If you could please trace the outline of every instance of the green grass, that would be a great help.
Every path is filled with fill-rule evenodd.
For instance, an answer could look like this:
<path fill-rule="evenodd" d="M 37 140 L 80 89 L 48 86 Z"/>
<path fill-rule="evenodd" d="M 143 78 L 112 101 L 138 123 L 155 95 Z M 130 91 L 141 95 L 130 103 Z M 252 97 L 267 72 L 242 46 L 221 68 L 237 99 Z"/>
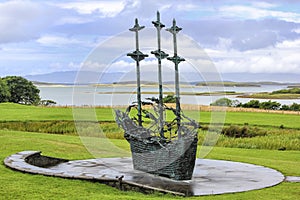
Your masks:
<path fill-rule="evenodd" d="M 216 146 L 221 147 L 230 147 L 248 149 L 263 149 L 276 150 L 284 148 L 284 149 L 289 150 L 296 150 L 300 151 L 300 134 L 298 131 L 297 133 L 285 134 L 269 134 L 265 136 L 261 136 L 249 138 L 233 138 L 222 136 L 218 139 Z"/>
<path fill-rule="evenodd" d="M 200 122 L 205 124 L 216 121 L 216 122 L 221 121 L 222 121 L 221 118 L 225 117 L 225 124 L 230 125 L 228 124 L 245 125 L 243 124 L 255 125 L 265 127 L 279 127 L 280 125 L 284 125 L 284 127 L 289 128 L 293 128 L 300 129 L 300 115 L 296 115 L 276 113 L 272 113 L 244 112 L 228 112 L 224 113 L 214 112 L 214 116 L 212 119 L 212 113 L 210 112 L 205 112 L 201 111 L 199 117 L 199 113 L 195 111 L 185 111 L 186 116 L 190 116 L 195 119 L 200 119 Z"/>
<path fill-rule="evenodd" d="M 286 94 L 274 93 L 270 93 L 265 92 L 261 93 L 256 93 L 249 95 L 242 95 L 237 97 L 245 98 L 249 98 L 266 99 L 296 99 L 300 98 L 300 94 Z"/>
<path fill-rule="evenodd" d="M 110 200 L 117 199 L 211 199 L 215 200 L 222 199 L 297 199 L 300 194 L 300 183 L 282 183 L 274 187 L 265 189 L 240 193 L 211 196 L 186 198 L 160 194 L 145 195 L 140 193 L 132 192 L 124 192 L 101 184 L 78 180 L 72 180 L 36 175 L 26 174 L 8 169 L 1 162 L 0 169 L 0 180 L 1 184 L 0 191 L 0 199 L 106 199 Z M 70 159 L 87 159 L 92 157 L 81 143 L 80 139 L 76 136 L 57 135 L 10 131 L 6 131 L 0 130 L 0 160 L 3 160 L 7 156 L 23 150 L 41 150 L 46 155 Z M 216 147 L 208 156 L 208 158 L 238 161 L 262 165 L 276 169 L 287 175 L 300 176 L 300 172 L 298 168 L 300 164 L 300 151 L 285 151 L 259 150 L 253 150 L 229 148 L 220 148 Z M 127 142 L 123 140 L 112 140 L 116 145 L 128 148 Z M 106 152 L 103 152 L 103 156 L 106 157 Z"/>
<path fill-rule="evenodd" d="M 81 119 L 87 116 L 87 119 L 91 119 L 94 114 L 96 113 L 100 121 L 110 121 L 114 119 L 113 114 L 113 109 L 109 108 L 98 108 L 96 109 L 88 107 L 84 108 L 75 108 L 73 111 L 72 107 L 46 107 L 34 106 L 24 105 L 9 103 L 0 103 L 0 111 L 1 109 L 0 121 L 36 121 L 57 120 L 74 120 L 73 116 L 73 112 L 81 116 Z"/>
<path fill-rule="evenodd" d="M 233 138 L 221 136 L 215 146 L 222 147 L 233 147 L 253 149 L 276 149 L 284 148 L 288 150 L 300 150 L 300 130 L 299 115 L 294 115 L 267 113 L 243 112 L 226 112 L 226 125 L 240 125 L 248 124 L 249 128 L 261 132 L 268 132 L 265 136 L 254 137 L 250 138 Z M 0 108 L 2 115 L 0 115 L 0 129 L 5 130 L 13 130 L 33 132 L 76 135 L 76 131 L 72 117 L 72 109 L 63 107 L 37 107 L 12 104 L 0 104 Z M 117 127 L 116 123 L 113 120 L 113 110 L 109 108 L 79 108 L 75 111 L 84 112 L 82 114 L 87 114 L 92 116 L 96 113 L 100 121 L 100 126 L 107 138 L 114 139 L 123 139 L 123 131 Z M 200 111 L 200 121 L 203 126 L 207 127 L 212 119 L 211 118 L 212 113 Z M 83 131 L 91 133 L 97 132 L 92 128 L 98 128 L 94 126 L 83 125 L 79 127 L 78 131 L 81 130 L 80 135 L 82 135 Z M 195 111 L 186 111 L 185 113 L 195 119 L 199 118 L 199 113 Z M 199 144 L 203 143 L 205 132 L 200 131 L 199 138 Z M 222 115 L 222 113 L 215 112 L 214 114 L 218 114 Z M 280 126 L 285 128 L 283 129 L 279 128 Z"/>
<path fill-rule="evenodd" d="M 233 87 L 261 87 L 261 85 L 257 83 L 253 83 L 239 82 L 201 82 L 196 84 L 198 86 L 216 86 Z"/>
<path fill-rule="evenodd" d="M 287 150 L 300 150 L 300 130 L 291 129 L 265 128 L 246 125 L 248 126 L 233 126 L 235 131 L 242 130 L 247 130 L 248 137 L 237 138 L 221 135 L 218 139 L 216 146 L 221 147 L 233 147 L 253 149 L 272 149 L 276 150 L 284 147 Z M 19 122 L 17 121 L 7 122 L 9 121 L 1 122 L 0 120 L 0 130 L 8 130 L 32 132 L 71 135 L 77 135 L 75 125 L 73 121 L 23 121 Z M 94 123 L 88 124 L 85 122 L 78 127 L 78 133 L 82 136 L 100 133 L 96 130 L 100 127 L 106 137 L 110 139 L 124 139 L 124 134 L 122 129 L 118 127 L 115 122 L 100 122 L 100 126 Z M 205 137 L 209 134 L 206 130 L 207 126 L 204 126 L 203 130 L 199 130 L 199 144 L 203 143 Z M 232 130 L 224 126 L 223 130 Z"/>
<path fill-rule="evenodd" d="M 292 87 L 294 88 L 285 89 L 274 91 L 273 90 L 272 94 L 300 94 L 300 88 L 298 87 L 299 88 L 296 87 Z"/>
<path fill-rule="evenodd" d="M 68 107 L 41 107 L 29 106 L 7 103 L 0 103 L 0 111 L 1 109 L 0 121 L 35 121 L 58 120 L 73 120 L 73 115 L 72 108 Z M 233 124 L 242 125 L 246 123 L 250 125 L 255 125 L 268 127 L 269 126 L 278 127 L 283 124 L 287 128 L 295 128 L 300 129 L 300 115 L 277 114 L 273 113 L 240 112 L 227 112 L 225 122 L 227 124 Z M 109 108 L 77 108 L 74 112 L 80 114 L 81 119 L 90 119 L 96 114 L 98 121 L 110 121 L 114 120 L 113 109 Z M 212 119 L 211 116 L 211 112 L 200 111 L 200 113 L 195 111 L 185 111 L 186 115 L 194 118 L 195 119 L 200 119 L 200 123 L 201 122 L 205 124 L 210 123 Z M 222 118 L 223 113 L 218 114 L 218 112 L 215 112 L 216 119 Z"/>
<path fill-rule="evenodd" d="M 1 103 L 0 106 L 1 113 L 0 117 L 0 121 L 24 121 L 28 120 L 32 121 L 39 120 L 37 121 L 44 120 L 73 120 L 72 112 L 72 108 L 54 107 L 41 107 L 22 105 L 10 103 Z"/>
<path fill-rule="evenodd" d="M 300 162 L 300 151 L 288 151 L 266 150 L 258 150 L 248 149 L 232 148 L 214 147 L 213 151 L 206 157 L 208 158 L 226 160 L 236 161 L 250 163 L 264 166 L 272 168 L 277 170 L 281 172 L 287 176 L 300 176 L 300 172 L 297 166 L 299 166 Z"/>
<path fill-rule="evenodd" d="M 249 95 L 245 95 L 239 97 L 248 98 L 252 98 L 269 99 L 295 99 L 300 98 L 300 88 L 294 87 L 296 88 L 284 89 L 275 91 L 268 93 L 270 92 L 266 92 L 256 93 Z"/>
<path fill-rule="evenodd" d="M 0 119 L 0 160 L 4 160 L 4 158 L 19 151 L 30 150 L 40 150 L 46 155 L 73 160 L 94 158 L 87 150 L 78 136 L 73 133 L 73 128 L 69 129 L 65 127 L 65 122 L 69 126 L 73 121 L 73 117 L 72 108 L 56 107 L 36 107 L 5 103 L 0 105 L 1 114 Z M 227 199 L 297 199 L 300 194 L 300 183 L 283 183 L 271 188 L 240 193 L 211 196 L 187 198 L 176 197 L 169 195 L 155 194 L 149 195 L 133 192 L 124 192 L 108 186 L 97 183 L 93 183 L 86 181 L 72 180 L 36 175 L 32 175 L 14 171 L 5 167 L 2 163 L 0 166 L 0 199 L 106 199 L 110 200 L 117 199 Z M 230 138 L 221 136 L 217 144 L 218 146 L 235 147 L 241 148 L 232 148 L 216 147 L 208 154 L 207 158 L 237 161 L 256 164 L 276 169 L 280 171 L 285 175 L 294 176 L 300 176 L 300 151 L 290 150 L 285 151 L 271 150 L 265 150 L 266 147 L 273 149 L 283 146 L 292 149 L 299 146 L 300 134 L 300 130 L 299 115 L 289 115 L 268 113 L 234 112 L 227 112 L 225 124 L 244 125 L 246 122 L 250 126 L 256 126 L 269 132 L 266 137 L 262 136 L 250 138 Z M 122 132 L 118 132 L 118 128 L 109 121 L 113 121 L 113 110 L 109 108 L 80 108 L 75 111 L 80 112 L 89 116 L 96 113 L 98 120 L 100 120 L 101 127 L 108 137 L 113 138 L 110 141 L 118 147 L 122 149 L 129 150 L 129 145 L 125 140 L 121 140 L 116 138 L 122 138 Z M 18 125 L 21 130 L 28 130 L 41 132 L 41 125 L 45 130 L 49 124 L 54 123 L 53 129 L 59 132 L 63 130 L 73 135 L 57 135 L 40 133 L 16 131 L 8 131 L 10 125 L 13 120 L 16 128 Z M 206 125 L 210 123 L 211 119 L 211 112 L 200 112 L 200 122 Z M 112 150 L 104 145 L 98 156 L 104 157 L 108 157 L 116 154 L 109 152 Z M 187 116 L 193 116 L 195 119 L 199 117 L 199 113 L 194 111 L 186 111 Z M 284 129 L 279 129 L 280 124 L 284 126 Z M 42 120 L 44 124 L 40 124 Z"/>

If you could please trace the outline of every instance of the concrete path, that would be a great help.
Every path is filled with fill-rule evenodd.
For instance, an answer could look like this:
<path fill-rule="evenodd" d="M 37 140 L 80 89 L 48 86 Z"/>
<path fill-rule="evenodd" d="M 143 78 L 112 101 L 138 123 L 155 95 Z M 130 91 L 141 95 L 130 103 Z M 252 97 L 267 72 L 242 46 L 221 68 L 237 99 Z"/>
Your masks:
<path fill-rule="evenodd" d="M 258 189 L 273 186 L 281 182 L 286 178 L 279 172 L 270 168 L 249 164 L 236 162 L 204 159 L 197 159 L 194 172 L 193 179 L 188 181 L 176 181 L 135 170 L 133 170 L 131 158 L 107 158 L 83 160 L 66 161 L 50 167 L 38 167 L 30 164 L 25 161 L 29 156 L 41 154 L 36 151 L 24 151 L 10 156 L 5 159 L 5 165 L 14 169 L 25 172 L 37 174 L 42 174 L 50 176 L 91 180 L 106 183 L 111 181 L 117 183 L 133 186 L 140 187 L 146 190 L 153 190 L 181 195 L 193 196 L 217 194 L 240 192 Z"/>

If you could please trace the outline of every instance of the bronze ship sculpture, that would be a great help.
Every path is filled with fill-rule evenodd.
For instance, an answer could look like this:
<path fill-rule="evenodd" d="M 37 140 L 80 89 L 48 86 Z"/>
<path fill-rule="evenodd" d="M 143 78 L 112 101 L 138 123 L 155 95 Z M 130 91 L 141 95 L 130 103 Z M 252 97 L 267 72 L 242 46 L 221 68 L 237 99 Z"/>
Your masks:
<path fill-rule="evenodd" d="M 179 80 L 179 74 L 178 67 L 179 63 L 186 60 L 177 55 L 177 33 L 182 29 L 177 26 L 174 18 L 172 27 L 165 29 L 173 34 L 174 55 L 171 57 L 161 50 L 161 40 L 160 35 L 161 29 L 166 26 L 160 22 L 160 15 L 157 11 L 157 21 L 152 22 L 157 30 L 158 49 L 152 52 L 158 61 L 159 98 L 147 98 L 145 102 L 141 100 L 140 71 L 140 61 L 149 56 L 142 53 L 139 49 L 139 42 L 138 33 L 145 27 L 138 24 L 138 19 L 135 19 L 135 23 L 134 27 L 128 30 L 135 32 L 136 51 L 126 54 L 136 61 L 137 91 L 137 101 L 128 107 L 125 111 L 115 110 L 117 123 L 124 131 L 124 138 L 129 142 L 132 155 L 134 169 L 157 175 L 175 180 L 188 180 L 192 179 L 193 172 L 196 158 L 199 123 L 186 116 L 181 109 L 180 103 Z M 175 67 L 175 99 L 176 107 L 167 106 L 163 101 L 162 72 L 162 59 L 166 58 L 173 62 Z M 170 115 L 174 118 L 166 120 L 166 115 Z"/>

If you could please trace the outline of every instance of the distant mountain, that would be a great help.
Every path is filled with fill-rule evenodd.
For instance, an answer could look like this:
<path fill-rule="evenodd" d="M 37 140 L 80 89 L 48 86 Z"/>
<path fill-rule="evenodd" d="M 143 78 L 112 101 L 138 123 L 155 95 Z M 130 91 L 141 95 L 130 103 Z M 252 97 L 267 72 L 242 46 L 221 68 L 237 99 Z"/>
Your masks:
<path fill-rule="evenodd" d="M 79 75 L 77 71 L 66 71 L 64 72 L 55 72 L 46 74 L 34 75 L 29 75 L 25 76 L 25 78 L 31 81 L 37 82 L 50 83 L 72 84 L 77 83 L 75 84 L 80 84 L 105 83 L 110 83 L 117 82 L 123 75 L 124 74 L 120 72 L 112 73 L 102 73 L 104 74 L 88 71 L 80 72 Z"/>
<path fill-rule="evenodd" d="M 78 75 L 78 71 L 68 71 L 64 72 L 55 72 L 46 74 L 34 75 L 29 75 L 25 76 L 26 79 L 37 82 L 53 83 L 70 84 L 87 84 L 100 83 L 98 84 L 125 82 L 132 82 L 136 81 L 135 73 L 128 74 L 121 72 L 104 73 L 87 71 L 81 72 Z M 267 83 L 270 82 L 293 83 L 300 83 L 300 74 L 278 74 L 256 73 L 258 74 L 250 73 L 225 73 L 220 75 L 222 80 L 228 82 L 249 82 L 253 83 L 258 82 L 263 82 Z M 220 81 L 215 74 L 208 74 L 206 73 L 204 78 L 201 74 L 184 72 L 180 74 L 182 82 L 188 82 L 192 83 L 207 82 Z M 141 81 L 150 82 L 157 82 L 157 74 L 153 72 L 141 73 Z M 174 73 L 167 73 L 169 74 L 164 74 L 163 79 L 164 83 L 174 83 Z"/>
<path fill-rule="evenodd" d="M 286 73 L 261 73 L 223 73 L 222 76 L 223 81 L 245 82 L 273 82 L 292 83 L 299 83 L 300 81 L 300 74 Z"/>
<path fill-rule="evenodd" d="M 25 76 L 25 78 L 31 81 L 37 82 L 50 83 L 74 83 L 74 82 L 76 78 L 77 72 L 73 71 L 67 71 L 65 72 L 56 72 L 44 74 L 34 75 L 29 75 Z"/>

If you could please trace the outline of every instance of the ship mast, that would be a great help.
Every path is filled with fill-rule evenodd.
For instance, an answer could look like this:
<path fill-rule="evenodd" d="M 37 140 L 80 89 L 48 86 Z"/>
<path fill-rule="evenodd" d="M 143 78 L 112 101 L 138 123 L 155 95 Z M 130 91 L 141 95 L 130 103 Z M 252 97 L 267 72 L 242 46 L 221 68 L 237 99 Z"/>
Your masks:
<path fill-rule="evenodd" d="M 138 23 L 138 19 L 136 17 L 134 27 L 128 30 L 135 32 L 135 35 L 136 49 L 134 52 L 126 54 L 136 61 L 136 70 L 137 86 L 137 90 L 138 114 L 138 125 L 141 126 L 142 126 L 142 109 L 141 104 L 142 104 L 141 99 L 141 95 L 140 76 L 140 61 L 144 59 L 149 56 L 147 54 L 143 54 L 139 49 L 139 41 L 138 32 L 144 28 L 144 26 L 140 26 Z"/>
<path fill-rule="evenodd" d="M 178 56 L 177 53 L 177 33 L 183 28 L 178 28 L 180 27 L 176 26 L 176 21 L 177 20 L 173 19 L 173 26 L 167 29 L 166 30 L 173 34 L 173 39 L 174 53 L 173 57 L 168 57 L 167 59 L 173 62 L 175 66 L 175 92 L 176 108 L 176 112 L 175 112 L 177 124 L 178 132 L 178 137 L 181 137 L 180 125 L 181 123 L 181 113 L 180 100 L 179 81 L 179 77 L 178 66 L 181 61 L 185 61 L 185 59 Z"/>
<path fill-rule="evenodd" d="M 159 128 L 160 135 L 163 139 L 164 137 L 164 123 L 163 104 L 163 96 L 162 77 L 162 68 L 161 61 L 169 55 L 164 52 L 165 51 L 161 51 L 161 29 L 166 26 L 160 22 L 160 14 L 157 10 L 157 21 L 152 21 L 153 25 L 156 27 L 157 31 L 157 38 L 158 50 L 152 51 L 150 52 L 153 54 L 154 54 L 158 61 L 158 72 L 159 90 Z"/>

